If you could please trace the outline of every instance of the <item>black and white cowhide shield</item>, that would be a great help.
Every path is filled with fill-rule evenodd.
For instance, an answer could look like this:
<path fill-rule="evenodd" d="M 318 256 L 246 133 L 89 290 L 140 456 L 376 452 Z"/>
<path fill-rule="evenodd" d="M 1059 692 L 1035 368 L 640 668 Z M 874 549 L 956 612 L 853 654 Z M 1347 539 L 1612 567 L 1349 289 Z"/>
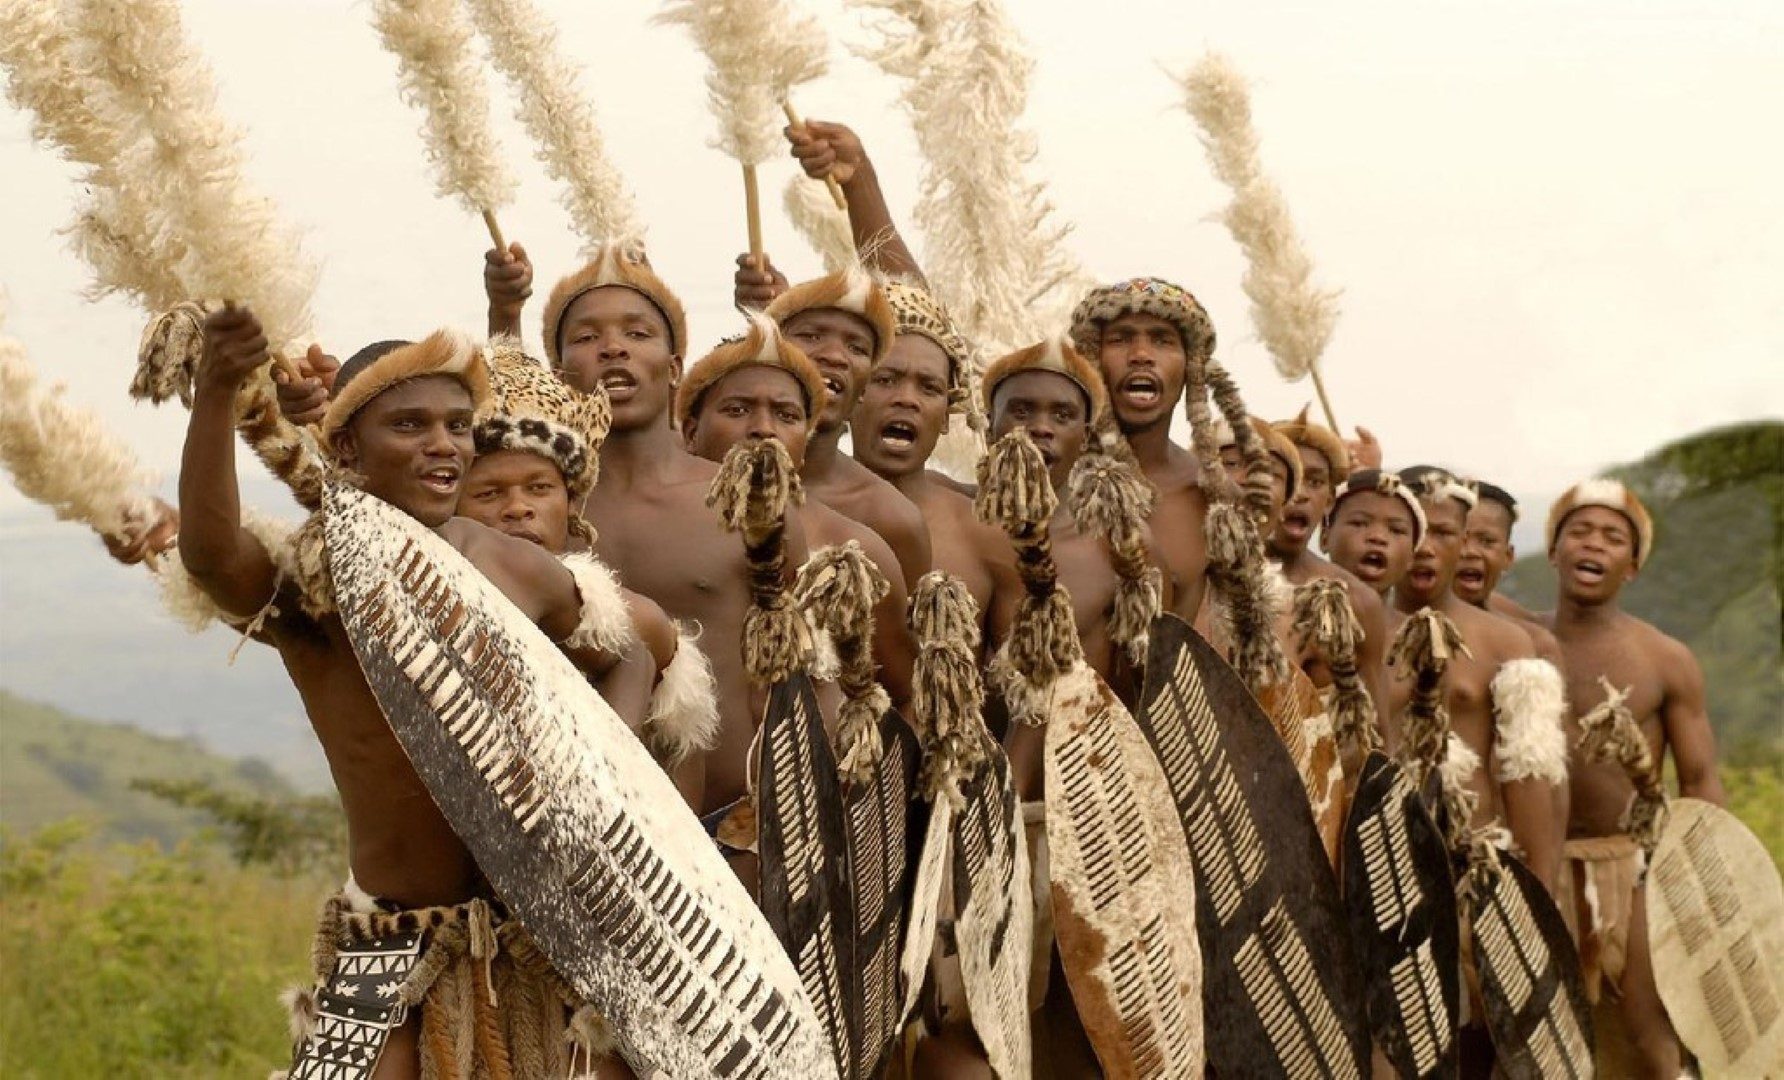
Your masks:
<path fill-rule="evenodd" d="M 760 868 L 759 900 L 768 923 L 794 961 L 799 978 L 815 1008 L 840 1074 L 846 1077 L 854 1056 L 849 1017 L 856 970 L 853 905 L 848 870 L 848 845 L 842 786 L 810 676 L 799 673 L 772 687 L 759 735 L 760 755 L 756 790 Z"/>
<path fill-rule="evenodd" d="M 1205 1035 L 1209 1065 L 1222 1076 L 1354 1077 L 1368 1073 L 1369 1035 L 1360 971 L 1349 943 L 1346 914 L 1299 776 L 1271 722 L 1237 675 L 1210 645 L 1181 620 L 1166 614 L 1153 623 L 1142 704 L 1136 718 L 1158 756 L 1186 831 L 1195 867 L 1198 921 L 1205 983 Z"/>
<path fill-rule="evenodd" d="M 1447 848 L 1422 799 L 1402 770 L 1380 752 L 1371 752 L 1362 766 L 1343 839 L 1344 892 L 1355 950 L 1364 974 L 1368 1015 L 1373 1035 L 1401 1078 L 1455 1077 L 1460 1072 L 1456 1035 L 1459 1013 L 1459 931 L 1454 884 Z"/>
<path fill-rule="evenodd" d="M 915 734 L 895 711 L 887 711 L 880 724 L 884 754 L 867 783 L 843 785 L 849 863 L 855 968 L 846 988 L 851 1026 L 850 1075 L 861 1080 L 879 1078 L 906 1018 L 901 963 L 914 868 L 911 857 L 912 835 L 921 835 L 917 813 L 923 804 L 913 796 L 920 750 Z"/>
<path fill-rule="evenodd" d="M 366 678 L 396 736 L 433 797 L 491 882 L 563 978 L 607 1017 L 629 1061 L 680 1077 L 807 1077 L 836 1075 L 826 1037 L 784 948 L 647 750 L 552 643 L 450 544 L 389 504 L 349 487 L 331 483 L 325 492 L 325 533 L 338 609 Z"/>
<path fill-rule="evenodd" d="M 1479 977 L 1483 1012 L 1494 1044 L 1496 1074 L 1515 1080 L 1586 1080 L 1594 1075 L 1592 1021 L 1578 958 L 1562 915 L 1539 880 L 1515 857 L 1506 853 L 1499 858 L 1500 871 L 1489 879 L 1471 924 L 1472 954 Z"/>

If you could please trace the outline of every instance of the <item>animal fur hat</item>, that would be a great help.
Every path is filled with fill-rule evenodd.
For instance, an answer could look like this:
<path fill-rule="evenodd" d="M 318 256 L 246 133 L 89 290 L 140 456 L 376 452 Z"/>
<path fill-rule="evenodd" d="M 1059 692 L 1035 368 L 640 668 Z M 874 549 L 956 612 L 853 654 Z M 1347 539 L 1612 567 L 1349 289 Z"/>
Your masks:
<path fill-rule="evenodd" d="M 827 309 L 839 310 L 858 316 L 868 324 L 876 340 L 871 364 L 876 365 L 886 357 L 897 331 L 897 321 L 885 290 L 866 270 L 858 266 L 851 266 L 841 271 L 794 286 L 774 299 L 764 311 L 775 323 L 784 325 L 787 320 L 803 312 Z"/>
<path fill-rule="evenodd" d="M 827 390 L 817 368 L 804 352 L 781 335 L 778 324 L 764 314 L 749 314 L 749 329 L 743 336 L 725 340 L 689 369 L 677 393 L 674 409 L 678 426 L 685 429 L 688 420 L 699 408 L 704 394 L 722 379 L 740 369 L 751 366 L 764 366 L 786 371 L 798 381 L 806 398 L 808 431 L 815 429 L 827 399 Z"/>
<path fill-rule="evenodd" d="M 1463 504 L 1465 512 L 1472 510 L 1478 503 L 1478 492 L 1447 470 L 1431 465 L 1417 465 L 1401 470 L 1398 475 L 1401 481 L 1419 497 L 1437 500 L 1451 497 Z"/>
<path fill-rule="evenodd" d="M 1285 501 L 1291 501 L 1303 482 L 1303 468 L 1294 443 L 1275 425 L 1256 416 L 1250 416 L 1249 420 L 1253 429 L 1263 441 L 1266 450 L 1284 463 L 1288 473 Z M 1223 418 L 1215 423 L 1218 446 L 1223 450 L 1236 444 L 1236 438 L 1231 425 Z"/>
<path fill-rule="evenodd" d="M 1100 372 L 1061 334 L 1006 355 L 989 364 L 981 377 L 981 400 L 986 416 L 992 415 L 992 405 L 998 386 L 1012 376 L 1029 371 L 1046 371 L 1065 376 L 1077 385 L 1086 395 L 1089 412 L 1088 419 L 1092 428 L 1100 426 L 1108 406 L 1107 394 Z"/>
<path fill-rule="evenodd" d="M 1160 278 L 1138 277 L 1093 289 L 1075 306 L 1071 319 L 1070 335 L 1077 349 L 1087 357 L 1096 358 L 1100 352 L 1100 337 L 1103 327 L 1126 314 L 1142 314 L 1155 316 L 1173 324 L 1179 330 L 1186 356 L 1192 363 L 1204 361 L 1212 354 L 1216 341 L 1215 331 L 1206 310 L 1188 290 Z"/>
<path fill-rule="evenodd" d="M 321 442 L 332 451 L 333 439 L 365 405 L 382 393 L 403 382 L 418 378 L 439 375 L 454 377 L 470 394 L 474 408 L 482 410 L 491 392 L 485 349 L 461 332 L 442 328 L 419 342 L 402 344 L 384 353 L 353 375 L 347 383 L 338 387 L 321 423 Z"/>
<path fill-rule="evenodd" d="M 515 450 L 537 454 L 555 463 L 563 474 L 573 505 L 579 505 L 595 483 L 598 470 L 598 451 L 611 424 L 611 409 L 604 392 L 582 393 L 560 380 L 536 359 L 525 354 L 514 338 L 501 338 L 491 343 L 489 359 L 491 394 L 473 429 L 478 456 L 503 450 Z"/>
<path fill-rule="evenodd" d="M 1400 499 L 1409 510 L 1414 522 L 1413 544 L 1415 548 L 1421 543 L 1428 526 L 1426 516 L 1418 496 L 1393 473 L 1372 469 L 1360 469 L 1352 472 L 1336 489 L 1323 528 L 1329 533 L 1345 497 L 1365 492 L 1372 492 Z"/>
<path fill-rule="evenodd" d="M 1546 533 L 1548 549 L 1552 552 L 1556 546 L 1560 532 L 1567 518 L 1576 511 L 1591 506 L 1603 507 L 1621 513 L 1634 529 L 1637 541 L 1634 552 L 1634 565 L 1638 570 L 1650 556 L 1654 541 L 1654 526 L 1649 512 L 1637 497 L 1622 482 L 1612 479 L 1600 478 L 1583 481 L 1568 489 L 1553 503 L 1548 517 Z"/>
<path fill-rule="evenodd" d="M 564 317 L 574 300 L 601 287 L 623 287 L 638 293 L 651 302 L 669 327 L 671 353 L 683 355 L 688 342 L 685 310 L 679 298 L 652 270 L 642 251 L 611 242 L 601 246 L 593 259 L 579 270 L 558 282 L 547 299 L 543 321 L 543 341 L 546 355 L 553 367 L 561 365 L 559 335 Z"/>
<path fill-rule="evenodd" d="M 938 300 L 926 289 L 911 283 L 892 281 L 882 286 L 894 316 L 896 333 L 920 335 L 935 343 L 947 357 L 950 409 L 956 412 L 967 404 L 969 392 L 966 382 L 971 366 L 971 348 Z"/>
<path fill-rule="evenodd" d="M 1326 427 L 1313 422 L 1309 419 L 1309 407 L 1305 406 L 1293 420 L 1272 422 L 1274 429 L 1294 444 L 1320 452 L 1328 461 L 1334 485 L 1342 482 L 1352 470 L 1349 450 L 1344 441 L 1337 433 Z"/>

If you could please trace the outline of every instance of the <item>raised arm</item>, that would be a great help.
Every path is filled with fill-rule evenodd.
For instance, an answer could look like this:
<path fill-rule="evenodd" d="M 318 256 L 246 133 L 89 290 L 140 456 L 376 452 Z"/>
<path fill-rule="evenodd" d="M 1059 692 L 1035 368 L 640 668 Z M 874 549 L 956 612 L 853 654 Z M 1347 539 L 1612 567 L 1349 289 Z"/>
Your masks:
<path fill-rule="evenodd" d="M 849 223 L 856 247 L 866 265 L 889 276 L 914 278 L 927 286 L 922 270 L 896 226 L 873 167 L 858 136 L 845 125 L 808 119 L 802 124 L 785 129 L 793 154 L 809 177 L 816 179 L 835 178 L 847 198 Z"/>
<path fill-rule="evenodd" d="M 1667 638 L 1663 644 L 1665 653 L 1662 669 L 1665 676 L 1666 690 L 1661 712 L 1666 741 L 1674 757 L 1681 796 L 1696 798 L 1721 806 L 1726 806 L 1726 797 L 1716 766 L 1714 733 L 1707 714 L 1704 677 L 1699 663 L 1687 647 Z"/>
<path fill-rule="evenodd" d="M 194 397 L 179 477 L 180 528 L 178 546 L 185 569 L 218 606 L 232 615 L 251 618 L 273 598 L 277 572 L 270 555 L 242 525 L 235 457 L 235 399 L 244 382 L 261 366 L 269 362 L 268 344 L 258 320 L 245 308 L 224 308 L 206 317 L 203 357 L 195 379 Z"/>

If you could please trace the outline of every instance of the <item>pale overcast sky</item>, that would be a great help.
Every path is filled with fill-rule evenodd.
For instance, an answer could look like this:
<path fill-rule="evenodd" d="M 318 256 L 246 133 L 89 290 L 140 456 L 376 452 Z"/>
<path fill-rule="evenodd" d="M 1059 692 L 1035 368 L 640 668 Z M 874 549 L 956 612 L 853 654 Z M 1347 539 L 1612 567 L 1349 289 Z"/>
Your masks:
<path fill-rule="evenodd" d="M 1661 0 L 1195 5 L 1162 1 L 1093 5 L 1018 0 L 1011 13 L 1037 63 L 1027 123 L 1040 140 L 1039 163 L 1077 256 L 1099 277 L 1155 273 L 1190 286 L 1214 314 L 1224 356 L 1259 413 L 1280 416 L 1312 397 L 1310 387 L 1282 385 L 1249 328 L 1238 251 L 1212 216 L 1225 203 L 1167 74 L 1218 48 L 1250 76 L 1266 166 L 1285 192 L 1322 282 L 1343 289 L 1343 314 L 1325 363 L 1339 417 L 1381 432 L 1393 462 L 1446 461 L 1535 496 L 1706 425 L 1784 413 L 1784 211 L 1784 150 L 1773 132 L 1784 97 L 1784 8 L 1774 3 Z M 375 338 L 417 335 L 442 322 L 481 328 L 481 225 L 431 191 L 413 113 L 396 95 L 393 59 L 378 47 L 366 4 L 329 0 L 189 0 L 186 22 L 217 72 L 223 113 L 247 129 L 252 177 L 302 227 L 323 272 L 315 306 L 319 338 L 341 356 Z M 639 198 L 657 266 L 688 302 L 697 347 L 727 330 L 731 260 L 745 242 L 737 168 L 706 143 L 713 128 L 700 82 L 705 64 L 680 31 L 649 24 L 654 4 L 544 0 L 585 77 L 615 158 Z M 184 416 L 131 403 L 124 395 L 143 315 L 122 301 L 83 302 L 86 274 L 56 233 L 72 214 L 73 172 L 29 141 L 25 117 L 0 104 L 0 225 L 9 332 L 138 447 L 145 461 L 172 477 Z M 845 48 L 864 39 L 860 15 L 835 1 L 809 4 L 830 28 L 833 71 L 797 95 L 805 114 L 855 124 L 874 155 L 897 211 L 907 221 L 921 165 L 892 84 Z M 553 279 L 572 268 L 575 241 L 492 72 L 500 130 L 524 187 L 502 224 L 533 253 L 540 278 L 527 332 Z M 769 251 L 795 272 L 818 265 L 778 214 L 787 160 L 766 174 Z M 17 492 L 0 484 L 0 509 L 19 509 Z"/>

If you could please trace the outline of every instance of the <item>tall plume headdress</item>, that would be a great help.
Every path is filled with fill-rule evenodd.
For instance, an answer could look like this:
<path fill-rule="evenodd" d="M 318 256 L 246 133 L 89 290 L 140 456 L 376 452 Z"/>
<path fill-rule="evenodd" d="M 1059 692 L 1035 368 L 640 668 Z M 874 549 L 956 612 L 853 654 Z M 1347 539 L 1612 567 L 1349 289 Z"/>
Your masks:
<path fill-rule="evenodd" d="M 471 32 L 454 0 L 373 0 L 373 21 L 386 48 L 397 56 L 404 97 L 424 112 L 422 135 L 429 158 L 438 171 L 437 188 L 441 196 L 456 196 L 467 208 L 481 216 L 497 250 L 507 247 L 494 213 L 511 202 L 515 184 L 503 161 L 498 142 L 489 127 L 487 95 L 476 59 L 470 51 Z"/>
<path fill-rule="evenodd" d="M 669 0 L 656 20 L 685 27 L 711 64 L 707 77 L 708 99 L 720 127 L 713 144 L 742 165 L 751 255 L 760 263 L 762 252 L 757 167 L 778 153 L 783 116 L 796 123 L 787 103 L 793 87 L 823 75 L 827 66 L 827 39 L 816 19 L 795 12 L 787 0 L 760 0 L 746 5 L 723 0 Z"/>
<path fill-rule="evenodd" d="M 488 45 L 490 56 L 518 97 L 517 115 L 537 145 L 535 155 L 551 177 L 565 186 L 560 199 L 583 243 L 583 253 L 591 258 L 604 242 L 615 237 L 632 243 L 644 237 L 633 200 L 616 166 L 609 159 L 593 106 L 578 90 L 578 70 L 556 46 L 557 30 L 531 0 L 466 0 L 471 16 Z"/>
<path fill-rule="evenodd" d="M 1339 430 L 1318 364 L 1338 318 L 1337 292 L 1314 287 L 1311 262 L 1302 246 L 1280 190 L 1263 172 L 1246 83 L 1226 58 L 1211 53 L 1179 78 L 1187 110 L 1202 128 L 1202 139 L 1216 176 L 1233 191 L 1233 199 L 1221 217 L 1249 261 L 1242 287 L 1250 299 L 1253 321 L 1281 376 L 1290 381 L 1312 378 L 1329 426 Z"/>

